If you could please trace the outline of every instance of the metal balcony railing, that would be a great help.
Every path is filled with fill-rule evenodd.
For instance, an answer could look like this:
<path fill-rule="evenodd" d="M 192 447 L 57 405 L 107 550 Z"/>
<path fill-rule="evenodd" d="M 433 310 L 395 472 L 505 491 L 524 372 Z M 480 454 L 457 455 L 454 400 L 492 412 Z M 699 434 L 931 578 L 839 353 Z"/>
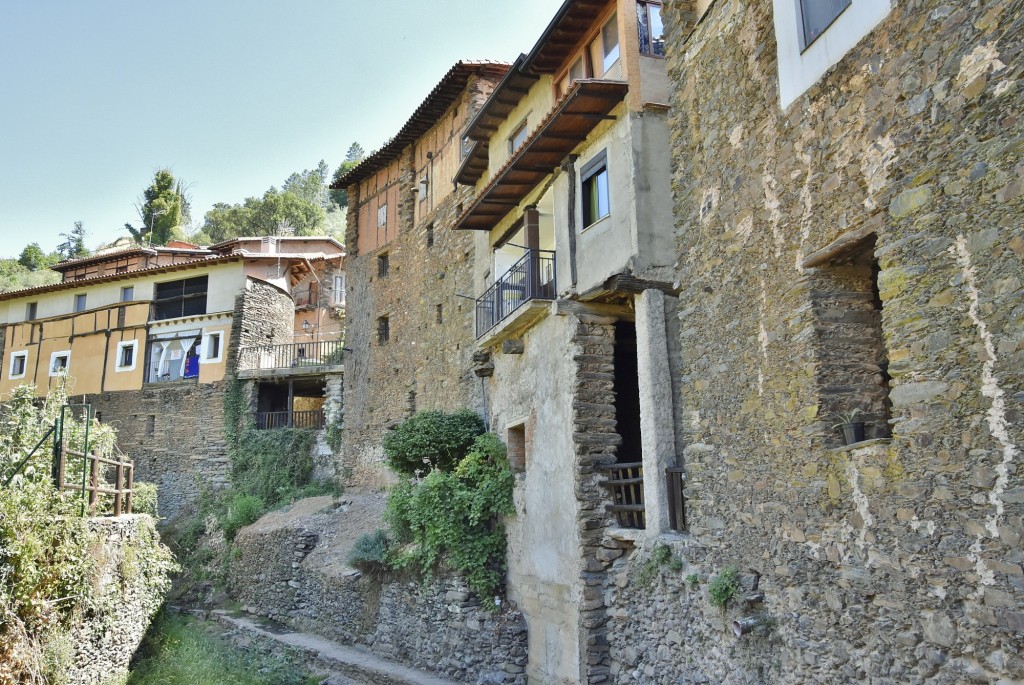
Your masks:
<path fill-rule="evenodd" d="M 283 428 L 308 428 L 319 429 L 325 426 L 325 416 L 323 410 L 309 410 L 302 411 L 257 412 L 255 418 L 255 427 L 260 430 Z"/>
<path fill-rule="evenodd" d="M 523 256 L 476 300 L 476 338 L 480 338 L 529 301 L 534 300 L 554 300 L 557 293 L 555 273 L 555 252 L 544 250 L 527 250 Z"/>
<path fill-rule="evenodd" d="M 335 365 L 342 363 L 342 347 L 339 340 L 306 342 L 273 345 L 244 346 L 240 349 L 239 360 L 239 370 L 244 371 L 262 369 L 266 370 L 273 369 L 294 368 L 306 366 Z"/>

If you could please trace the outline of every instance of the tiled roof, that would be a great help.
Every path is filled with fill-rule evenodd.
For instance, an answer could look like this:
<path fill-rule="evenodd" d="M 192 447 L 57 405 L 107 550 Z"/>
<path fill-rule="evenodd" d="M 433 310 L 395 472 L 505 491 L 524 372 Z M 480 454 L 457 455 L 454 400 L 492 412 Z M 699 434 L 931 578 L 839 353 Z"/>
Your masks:
<path fill-rule="evenodd" d="M 500 78 L 508 71 L 509 67 L 507 63 L 492 61 L 459 61 L 449 70 L 415 111 L 396 136 L 365 158 L 355 167 L 331 185 L 331 189 L 344 189 L 367 178 L 399 157 L 404 149 L 431 128 L 458 97 L 465 88 L 471 75 L 480 74 Z"/>

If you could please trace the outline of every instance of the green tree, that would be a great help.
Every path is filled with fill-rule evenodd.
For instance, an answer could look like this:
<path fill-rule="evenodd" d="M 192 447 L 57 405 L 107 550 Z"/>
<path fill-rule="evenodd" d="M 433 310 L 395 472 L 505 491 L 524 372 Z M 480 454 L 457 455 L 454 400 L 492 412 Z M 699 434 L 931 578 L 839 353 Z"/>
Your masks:
<path fill-rule="evenodd" d="M 216 203 L 206 215 L 200 231 L 214 241 L 220 241 L 241 236 L 270 236 L 279 235 L 286 231 L 292 231 L 297 235 L 321 235 L 326 213 L 322 199 L 324 193 L 326 164 L 322 163 L 319 168 L 293 174 L 286 180 L 281 190 L 271 186 L 261 197 L 249 197 L 241 204 Z"/>
<path fill-rule="evenodd" d="M 83 222 L 76 221 L 72 230 L 68 233 L 61 233 L 60 236 L 65 240 L 57 246 L 57 252 L 62 259 L 73 259 L 86 256 L 90 253 L 85 244 L 86 231 Z"/>
<path fill-rule="evenodd" d="M 174 229 L 182 225 L 185 215 L 189 211 L 187 200 L 183 199 L 184 188 L 168 169 L 160 169 L 155 173 L 153 183 L 145 190 L 136 207 L 139 213 L 142 225 L 138 228 L 126 223 L 125 227 L 137 243 L 149 242 L 154 245 L 165 245 L 172 239 Z"/>
<path fill-rule="evenodd" d="M 332 184 L 336 182 L 343 176 L 360 163 L 365 156 L 365 152 L 361 145 L 357 142 L 353 142 L 347 151 L 345 160 L 341 163 L 334 173 L 332 180 Z M 348 194 L 347 189 L 335 189 L 331 188 L 330 193 L 331 199 L 340 207 L 347 208 L 348 202 Z"/>
<path fill-rule="evenodd" d="M 19 263 L 30 271 L 35 271 L 52 266 L 57 260 L 56 255 L 47 255 L 41 248 L 38 243 L 33 242 L 26 246 L 21 253 L 18 260 Z"/>

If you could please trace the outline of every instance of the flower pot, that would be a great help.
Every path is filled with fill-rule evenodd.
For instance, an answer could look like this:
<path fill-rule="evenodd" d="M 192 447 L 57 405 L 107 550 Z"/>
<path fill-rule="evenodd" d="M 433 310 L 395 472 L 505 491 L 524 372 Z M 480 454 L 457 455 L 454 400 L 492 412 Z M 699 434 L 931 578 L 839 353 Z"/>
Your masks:
<path fill-rule="evenodd" d="M 846 444 L 848 445 L 857 443 L 865 440 L 864 426 L 865 426 L 864 422 L 853 422 L 849 423 L 845 423 L 841 426 Z"/>

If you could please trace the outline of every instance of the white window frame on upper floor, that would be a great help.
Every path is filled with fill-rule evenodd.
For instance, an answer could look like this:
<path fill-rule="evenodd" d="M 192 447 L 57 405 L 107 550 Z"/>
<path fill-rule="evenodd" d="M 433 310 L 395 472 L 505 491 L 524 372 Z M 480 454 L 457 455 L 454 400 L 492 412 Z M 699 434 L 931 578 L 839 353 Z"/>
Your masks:
<path fill-rule="evenodd" d="M 820 35 L 804 48 L 801 0 L 773 0 L 773 10 L 777 48 L 779 79 L 780 105 L 783 110 L 795 101 L 878 25 L 891 12 L 892 0 L 853 0 Z"/>
<path fill-rule="evenodd" d="M 13 353 L 11 356 L 9 368 L 9 378 L 10 380 L 25 378 L 27 374 L 28 350 L 21 350 Z M 14 372 L 16 359 L 23 359 L 22 371 L 19 375 Z"/>
<path fill-rule="evenodd" d="M 346 271 L 342 271 L 335 274 L 333 278 L 333 284 L 332 301 L 334 305 L 341 306 L 345 306 L 346 302 Z"/>
<path fill-rule="evenodd" d="M 224 356 L 224 349 L 225 331 L 215 331 L 203 332 L 201 343 L 201 352 L 199 356 L 199 364 L 210 364 L 223 362 Z M 213 337 L 218 339 L 217 355 L 213 357 L 208 356 Z"/>
<path fill-rule="evenodd" d="M 117 354 L 115 361 L 115 372 L 123 372 L 132 371 L 136 369 L 138 358 L 138 339 L 127 341 L 122 341 L 118 343 Z M 131 365 L 122 365 L 123 355 L 126 348 L 132 348 Z"/>

